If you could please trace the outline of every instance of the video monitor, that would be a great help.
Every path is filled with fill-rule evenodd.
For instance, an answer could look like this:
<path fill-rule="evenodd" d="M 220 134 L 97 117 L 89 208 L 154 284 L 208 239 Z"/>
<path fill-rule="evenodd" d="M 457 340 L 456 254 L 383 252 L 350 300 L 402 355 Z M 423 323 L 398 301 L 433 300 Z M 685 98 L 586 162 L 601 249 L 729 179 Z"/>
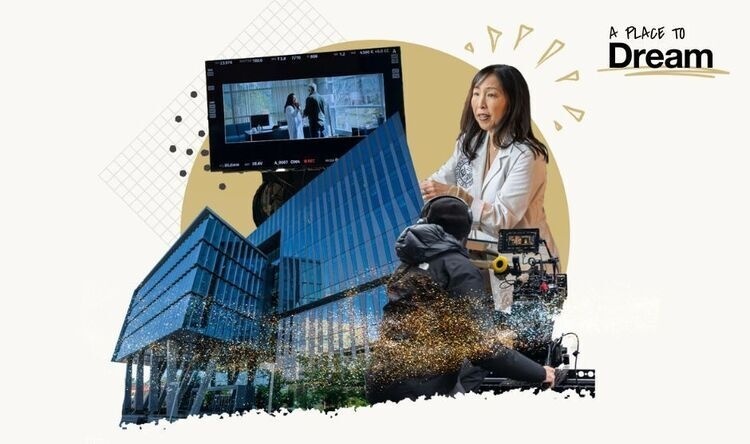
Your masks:
<path fill-rule="evenodd" d="M 266 127 L 270 125 L 270 114 L 262 114 L 260 115 L 254 115 L 250 116 L 250 120 L 251 128 Z"/>
<path fill-rule="evenodd" d="M 539 229 L 503 229 L 499 230 L 498 247 L 498 251 L 502 252 L 517 253 L 523 253 L 525 252 L 534 253 L 538 252 L 540 243 L 539 236 Z"/>
<path fill-rule="evenodd" d="M 377 48 L 228 60 L 206 61 L 206 70 L 211 171 L 263 171 L 321 169 L 334 162 L 392 115 L 399 113 L 405 128 L 405 121 L 400 47 Z"/>

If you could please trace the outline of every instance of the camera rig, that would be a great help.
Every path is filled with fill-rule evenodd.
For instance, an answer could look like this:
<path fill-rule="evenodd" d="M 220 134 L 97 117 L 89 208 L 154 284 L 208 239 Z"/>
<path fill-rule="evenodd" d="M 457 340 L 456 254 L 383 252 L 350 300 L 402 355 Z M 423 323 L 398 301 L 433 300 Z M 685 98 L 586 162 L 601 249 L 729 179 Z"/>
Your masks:
<path fill-rule="evenodd" d="M 495 321 L 500 328 L 511 331 L 517 336 L 514 348 L 540 364 L 556 368 L 554 390 L 560 391 L 572 389 L 581 394 L 587 392 L 594 396 L 595 388 L 595 371 L 591 369 L 577 369 L 580 342 L 577 333 L 566 333 L 553 338 L 554 321 L 561 311 L 568 292 L 567 274 L 559 272 L 559 258 L 553 257 L 545 240 L 540 238 L 538 229 L 505 229 L 499 231 L 498 240 L 470 239 L 467 243 L 473 265 L 488 271 L 485 276 L 495 302 Z M 481 388 L 486 390 L 501 391 L 519 388 L 539 388 L 538 385 L 490 376 L 486 378 Z M 571 352 L 563 343 L 565 337 L 575 337 L 575 349 Z M 571 367 L 571 354 L 573 358 L 573 367 Z"/>

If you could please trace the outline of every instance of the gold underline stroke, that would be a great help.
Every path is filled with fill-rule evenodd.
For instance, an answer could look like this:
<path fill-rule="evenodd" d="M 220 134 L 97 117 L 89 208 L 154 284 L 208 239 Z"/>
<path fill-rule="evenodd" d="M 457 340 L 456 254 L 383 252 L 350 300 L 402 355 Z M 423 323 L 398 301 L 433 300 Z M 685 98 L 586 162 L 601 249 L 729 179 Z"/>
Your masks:
<path fill-rule="evenodd" d="M 666 68 L 673 71 L 680 72 L 696 72 L 718 74 L 730 74 L 729 71 L 713 68 Z M 641 71 L 654 70 L 657 68 L 641 67 L 631 67 L 627 68 L 602 68 L 597 70 L 597 72 L 618 71 L 639 70 Z"/>
<path fill-rule="evenodd" d="M 625 76 L 649 76 L 653 75 L 670 76 L 691 76 L 709 78 L 715 78 L 715 76 L 707 73 L 688 72 L 682 71 L 678 71 L 676 72 L 670 69 L 666 70 L 659 70 L 639 72 L 626 73 Z"/>

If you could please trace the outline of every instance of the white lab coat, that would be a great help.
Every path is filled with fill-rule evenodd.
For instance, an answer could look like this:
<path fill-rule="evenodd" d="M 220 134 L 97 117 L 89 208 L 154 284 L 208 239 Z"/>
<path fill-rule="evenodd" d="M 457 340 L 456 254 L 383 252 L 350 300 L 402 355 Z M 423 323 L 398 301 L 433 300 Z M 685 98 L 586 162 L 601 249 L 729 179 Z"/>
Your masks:
<path fill-rule="evenodd" d="M 466 190 L 473 198 L 471 209 L 474 221 L 472 236 L 482 239 L 497 239 L 498 229 L 525 228 L 539 228 L 541 238 L 546 240 L 553 256 L 558 257 L 557 249 L 547 222 L 543 206 L 546 183 L 546 163 L 543 157 L 538 154 L 535 158 L 531 149 L 524 144 L 514 144 L 498 152 L 488 172 L 487 177 L 483 177 L 487 152 L 486 134 L 474 160 L 470 162 L 461 152 L 458 141 L 450 159 L 435 173 L 429 179 L 434 181 L 458 186 Z"/>
<path fill-rule="evenodd" d="M 303 120 L 302 111 L 295 107 L 290 105 L 285 108 L 285 113 L 287 121 L 288 130 L 290 139 L 304 139 L 303 124 Z"/>

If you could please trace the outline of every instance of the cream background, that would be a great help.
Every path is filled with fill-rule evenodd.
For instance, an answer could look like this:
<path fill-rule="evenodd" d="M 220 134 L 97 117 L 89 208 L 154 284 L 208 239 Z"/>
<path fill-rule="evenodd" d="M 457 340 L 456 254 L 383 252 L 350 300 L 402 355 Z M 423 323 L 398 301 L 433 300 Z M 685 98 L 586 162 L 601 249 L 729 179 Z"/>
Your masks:
<path fill-rule="evenodd" d="M 745 278 L 748 146 L 744 136 L 749 78 L 741 8 L 723 0 L 692 7 L 679 2 L 645 2 L 589 7 L 570 2 L 460 2 L 430 7 L 392 0 L 356 5 L 321 0 L 314 5 L 347 40 L 387 39 L 408 41 L 437 48 L 477 66 L 500 61 L 521 67 L 531 86 L 533 116 L 554 152 L 564 182 L 570 213 L 571 245 L 568 267 L 571 291 L 559 328 L 578 332 L 582 341 L 581 365 L 597 368 L 597 399 L 563 399 L 559 396 L 516 394 L 485 400 L 480 397 L 367 409 L 330 418 L 314 413 L 180 422 L 166 429 L 118 430 L 124 367 L 109 361 L 132 290 L 167 248 L 98 178 L 98 173 L 217 53 L 243 29 L 265 3 L 215 1 L 207 5 L 136 1 L 111 5 L 101 2 L 25 2 L 0 13 L 2 125 L 5 167 L 0 176 L 4 214 L 0 223 L 3 289 L 0 318 L 3 358 L 0 398 L 3 441 L 98 442 L 243 440 L 324 442 L 383 441 L 407 438 L 465 443 L 476 439 L 581 442 L 629 442 L 637 439 L 736 442 L 746 437 L 742 402 L 747 399 L 745 329 L 748 304 Z M 629 77 L 595 70 L 606 66 L 609 27 L 630 25 L 685 26 L 687 38 L 673 47 L 712 48 L 717 66 L 732 74 L 714 79 L 682 77 Z M 567 43 L 563 51 L 535 70 L 536 61 L 555 37 Z M 490 52 L 486 25 L 504 31 L 494 57 Z M 517 27 L 523 23 L 536 29 L 512 52 Z M 586 110 L 584 120 L 577 124 L 562 108 L 563 104 Z M 580 82 L 553 82 L 576 68 L 582 73 Z M 722 239 L 719 245 L 707 249 L 705 239 Z M 563 124 L 563 131 L 554 131 L 553 119 Z M 462 49 L 471 40 L 476 53 Z"/>

